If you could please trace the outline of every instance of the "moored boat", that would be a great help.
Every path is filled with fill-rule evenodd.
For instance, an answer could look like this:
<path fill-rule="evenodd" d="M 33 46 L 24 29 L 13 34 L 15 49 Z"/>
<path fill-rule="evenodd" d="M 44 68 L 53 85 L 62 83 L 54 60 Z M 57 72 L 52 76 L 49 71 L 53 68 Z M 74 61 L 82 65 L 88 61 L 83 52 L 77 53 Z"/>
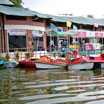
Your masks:
<path fill-rule="evenodd" d="M 35 68 L 36 70 L 36 65 L 34 61 L 26 59 L 27 60 L 23 60 L 19 61 L 19 65 L 17 66 L 24 68 Z"/>
<path fill-rule="evenodd" d="M 3 69 L 4 67 L 5 61 L 1 59 L 0 60 L 0 69 Z"/>
<path fill-rule="evenodd" d="M 69 53 L 66 57 L 66 62 L 68 65 L 68 69 L 71 70 L 69 69 L 74 70 L 78 70 L 89 69 L 93 69 L 94 63 L 92 62 L 87 62 L 87 61 L 86 57 L 81 57 L 83 56 L 76 57 L 79 55 L 76 53 L 73 54 L 74 58 L 72 60 L 70 59 L 69 58 L 71 54 Z"/>
<path fill-rule="evenodd" d="M 102 55 L 90 57 L 86 60 L 89 62 L 93 62 L 94 64 L 94 68 L 98 68 L 96 69 L 100 68 L 98 69 L 104 69 L 104 54 L 100 54 Z"/>
<path fill-rule="evenodd" d="M 4 67 L 7 68 L 16 68 L 18 64 L 16 61 L 8 61 L 4 63 Z"/>
<path fill-rule="evenodd" d="M 61 59 L 52 59 L 49 57 L 45 55 L 46 56 L 41 56 L 39 60 L 35 61 L 35 62 L 37 69 L 63 69 L 66 65 L 65 61 Z"/>
<path fill-rule="evenodd" d="M 85 63 L 81 63 L 68 65 L 68 69 L 71 70 L 69 69 L 74 70 L 81 70 L 88 69 L 92 69 L 94 65 L 94 63 L 88 62 L 90 63 L 86 62 L 83 62 Z"/>
<path fill-rule="evenodd" d="M 64 67 L 64 65 L 59 65 L 61 64 L 57 65 L 59 64 L 54 64 L 42 63 L 37 62 L 36 65 L 37 68 L 40 69 L 63 69 Z"/>

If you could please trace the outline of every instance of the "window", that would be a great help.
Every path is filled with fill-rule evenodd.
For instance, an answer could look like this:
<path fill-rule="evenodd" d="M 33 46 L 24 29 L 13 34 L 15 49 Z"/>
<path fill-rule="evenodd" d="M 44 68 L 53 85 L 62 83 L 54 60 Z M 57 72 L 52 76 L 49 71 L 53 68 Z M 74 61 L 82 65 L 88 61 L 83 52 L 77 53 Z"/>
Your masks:
<path fill-rule="evenodd" d="M 26 47 L 26 36 L 17 36 L 13 35 L 15 36 L 9 36 L 9 47 L 10 51 L 12 51 L 16 49 L 17 48 L 21 50 L 24 50 Z"/>

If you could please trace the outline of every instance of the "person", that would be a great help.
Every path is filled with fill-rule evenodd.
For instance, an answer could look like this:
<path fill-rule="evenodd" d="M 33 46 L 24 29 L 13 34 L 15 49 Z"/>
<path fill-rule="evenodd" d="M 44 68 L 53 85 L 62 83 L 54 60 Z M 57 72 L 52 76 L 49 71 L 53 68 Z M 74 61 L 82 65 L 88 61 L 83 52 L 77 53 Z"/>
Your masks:
<path fill-rule="evenodd" d="M 85 40 L 82 40 L 81 44 L 80 45 L 81 49 L 80 47 L 80 50 L 83 51 L 85 50 Z"/>
<path fill-rule="evenodd" d="M 66 53 L 66 49 L 67 48 L 63 47 L 61 49 L 61 56 L 64 57 L 65 57 Z"/>
<path fill-rule="evenodd" d="M 54 41 L 52 40 L 50 40 L 50 51 L 54 51 Z"/>
<path fill-rule="evenodd" d="M 65 40 L 63 40 L 63 43 L 62 43 L 64 47 L 67 47 L 67 41 Z"/>
<path fill-rule="evenodd" d="M 50 40 L 50 46 L 54 46 L 54 41 L 52 40 Z"/>

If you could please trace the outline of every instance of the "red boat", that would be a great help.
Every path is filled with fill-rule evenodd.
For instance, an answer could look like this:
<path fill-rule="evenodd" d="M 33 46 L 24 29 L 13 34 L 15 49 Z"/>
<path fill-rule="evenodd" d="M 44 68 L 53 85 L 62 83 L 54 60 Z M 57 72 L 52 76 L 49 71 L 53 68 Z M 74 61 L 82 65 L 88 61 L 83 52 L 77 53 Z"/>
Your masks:
<path fill-rule="evenodd" d="M 20 61 L 19 62 L 19 67 L 26 68 L 35 68 L 36 70 L 36 65 L 34 61 L 30 60 L 22 60 Z"/>
<path fill-rule="evenodd" d="M 87 62 L 85 58 L 86 57 L 78 56 L 79 54 L 75 51 L 72 53 L 68 53 L 66 57 L 66 62 L 68 65 L 68 69 L 76 70 L 87 69 L 92 69 L 93 67 L 93 62 Z M 72 57 L 74 58 L 71 58 Z"/>

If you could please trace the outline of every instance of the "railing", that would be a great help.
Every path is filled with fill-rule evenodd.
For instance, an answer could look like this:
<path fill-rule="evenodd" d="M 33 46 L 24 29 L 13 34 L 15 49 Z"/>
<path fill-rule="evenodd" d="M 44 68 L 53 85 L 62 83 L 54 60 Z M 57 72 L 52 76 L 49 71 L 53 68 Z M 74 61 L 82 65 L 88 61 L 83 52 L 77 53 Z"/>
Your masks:
<path fill-rule="evenodd" d="M 29 50 L 26 48 L 11 48 L 10 47 L 9 52 L 16 52 L 17 51 L 21 52 L 24 51 L 22 52 Z"/>

